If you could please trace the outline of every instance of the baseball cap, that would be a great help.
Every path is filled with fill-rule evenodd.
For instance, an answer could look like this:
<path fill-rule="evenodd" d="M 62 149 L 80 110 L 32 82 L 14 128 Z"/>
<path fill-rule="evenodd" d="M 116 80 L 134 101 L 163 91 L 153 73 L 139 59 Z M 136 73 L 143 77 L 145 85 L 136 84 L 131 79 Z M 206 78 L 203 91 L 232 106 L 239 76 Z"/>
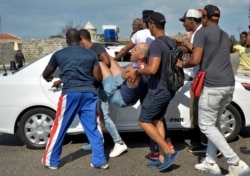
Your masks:
<path fill-rule="evenodd" d="M 158 12 L 155 12 L 151 14 L 148 19 L 148 22 L 156 24 L 161 25 L 161 26 L 165 24 L 166 22 L 164 15 Z"/>
<path fill-rule="evenodd" d="M 149 16 L 153 13 L 155 12 L 152 10 L 143 10 L 142 12 L 142 16 L 143 22 L 147 22 Z"/>
<path fill-rule="evenodd" d="M 185 18 L 197 18 L 197 19 L 202 17 L 201 13 L 197 10 L 193 9 L 190 9 L 188 10 L 184 13 L 183 18 L 182 16 L 179 20 L 182 22 L 184 22 Z"/>
<path fill-rule="evenodd" d="M 213 19 L 218 20 L 220 17 L 220 11 L 218 7 L 213 5 L 208 5 L 204 7 L 205 12 L 205 16 L 206 15 L 208 19 Z"/>

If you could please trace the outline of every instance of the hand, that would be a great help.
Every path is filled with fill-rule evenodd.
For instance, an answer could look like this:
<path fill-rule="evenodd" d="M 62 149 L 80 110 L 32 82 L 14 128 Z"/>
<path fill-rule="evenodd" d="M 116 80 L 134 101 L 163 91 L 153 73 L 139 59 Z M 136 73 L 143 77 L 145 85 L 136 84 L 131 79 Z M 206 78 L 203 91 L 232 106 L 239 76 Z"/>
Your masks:
<path fill-rule="evenodd" d="M 176 63 L 176 66 L 180 68 L 182 68 L 183 64 L 182 63 L 183 61 L 179 59 L 178 59 Z"/>
<path fill-rule="evenodd" d="M 54 87 L 58 89 L 60 86 L 62 82 L 61 80 L 56 80 L 58 81 L 54 81 L 52 87 Z"/>

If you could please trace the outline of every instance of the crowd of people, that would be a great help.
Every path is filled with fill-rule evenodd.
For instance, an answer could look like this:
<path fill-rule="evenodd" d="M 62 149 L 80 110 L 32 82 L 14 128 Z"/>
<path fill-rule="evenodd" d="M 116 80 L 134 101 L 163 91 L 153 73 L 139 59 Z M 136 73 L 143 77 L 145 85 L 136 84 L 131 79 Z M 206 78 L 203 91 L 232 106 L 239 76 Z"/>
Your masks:
<path fill-rule="evenodd" d="M 53 80 L 52 74 L 59 67 L 61 80 L 52 85 L 56 87 L 63 82 L 62 93 L 60 97 L 55 118 L 42 160 L 44 166 L 51 169 L 58 169 L 60 165 L 60 156 L 65 134 L 77 113 L 90 144 L 87 148 L 92 150 L 91 167 L 105 169 L 110 168 L 104 152 L 104 140 L 98 117 L 101 116 L 101 122 L 110 134 L 115 144 L 113 149 L 108 157 L 117 157 L 127 150 L 127 146 L 119 134 L 114 123 L 109 116 L 109 101 L 120 107 L 125 107 L 135 103 L 140 99 L 141 105 L 141 112 L 138 119 L 138 124 L 150 138 L 150 146 L 151 152 L 149 156 L 152 160 L 146 166 L 163 171 L 169 168 L 179 156 L 179 152 L 172 145 L 164 118 L 168 105 L 177 92 L 168 87 L 161 76 L 164 75 L 169 64 L 171 48 L 178 47 L 185 53 L 185 58 L 179 59 L 176 64 L 180 68 L 194 67 L 193 77 L 199 69 L 206 71 L 206 77 L 200 98 L 194 98 L 191 91 L 190 108 L 190 117 L 193 123 L 199 126 L 201 137 L 202 150 L 206 148 L 206 157 L 193 167 L 199 171 L 207 172 L 213 175 L 221 175 L 221 169 L 217 164 L 218 152 L 222 154 L 229 166 L 228 171 L 228 176 L 244 175 L 250 172 L 250 168 L 232 149 L 218 128 L 218 119 L 222 114 L 226 106 L 231 102 L 234 90 L 235 81 L 234 74 L 230 60 L 230 52 L 240 52 L 240 67 L 237 73 L 248 76 L 249 62 L 246 55 L 248 46 L 246 41 L 247 33 L 242 33 L 240 46 L 236 45 L 232 40 L 230 44 L 228 34 L 221 29 L 218 24 L 221 12 L 219 8 L 213 5 L 208 5 L 201 9 L 190 9 L 179 19 L 190 36 L 183 40 L 177 40 L 168 36 L 165 31 L 165 18 L 162 13 L 151 10 L 143 10 L 141 19 L 135 19 L 132 24 L 133 32 L 127 45 L 113 58 L 109 56 L 101 45 L 92 43 L 89 32 L 83 29 L 79 30 L 72 28 L 67 31 L 66 36 L 67 47 L 54 53 L 42 74 L 44 79 L 49 82 Z M 133 64 L 123 69 L 115 62 L 126 54 L 131 49 L 131 60 Z M 189 151 L 193 152 L 200 149 L 195 146 Z M 213 55 L 209 65 L 206 69 L 205 64 L 210 60 Z M 213 48 L 219 44 L 218 50 Z"/>

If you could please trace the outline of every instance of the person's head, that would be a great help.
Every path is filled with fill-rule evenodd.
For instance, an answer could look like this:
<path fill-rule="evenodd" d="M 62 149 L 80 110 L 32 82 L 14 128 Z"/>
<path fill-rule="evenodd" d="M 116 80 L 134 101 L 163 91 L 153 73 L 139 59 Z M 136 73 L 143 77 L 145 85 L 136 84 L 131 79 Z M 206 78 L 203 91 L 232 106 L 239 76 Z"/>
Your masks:
<path fill-rule="evenodd" d="M 211 5 L 207 5 L 203 8 L 205 9 L 199 9 L 202 13 L 203 20 L 202 21 L 203 26 L 209 25 L 210 21 L 211 23 L 215 23 L 218 24 L 220 16 L 220 10 L 217 6 Z"/>
<path fill-rule="evenodd" d="M 246 31 L 242 31 L 244 32 L 241 32 L 240 37 L 240 43 L 243 47 L 244 46 L 246 45 L 246 41 L 248 33 Z"/>
<path fill-rule="evenodd" d="M 131 27 L 132 25 L 132 32 L 134 33 L 138 31 L 139 30 L 143 29 L 143 22 L 141 18 L 135 18 L 133 21 Z"/>
<path fill-rule="evenodd" d="M 67 30 L 66 35 L 66 41 L 68 45 L 76 45 L 76 44 L 78 45 L 80 41 L 80 36 L 78 30 L 74 28 L 71 28 Z"/>
<path fill-rule="evenodd" d="M 86 42 L 87 43 L 91 42 L 91 37 L 90 32 L 86 29 L 80 29 L 79 31 L 80 39 L 81 37 L 80 43 L 82 46 L 86 46 Z"/>
<path fill-rule="evenodd" d="M 142 42 L 137 44 L 136 44 L 131 51 L 131 55 L 130 60 L 134 62 L 138 62 L 143 63 L 141 62 L 145 63 L 146 61 L 146 60 L 148 53 L 149 45 L 146 43 Z"/>
<path fill-rule="evenodd" d="M 187 32 L 188 31 L 195 31 L 196 29 L 201 23 L 202 14 L 197 10 L 193 9 L 190 9 L 188 10 L 184 13 L 183 18 L 182 16 L 179 20 L 184 23 L 183 24 L 183 25 Z"/>
<path fill-rule="evenodd" d="M 164 15 L 158 12 L 155 12 L 151 14 L 148 19 L 148 26 L 152 36 L 156 36 L 158 32 L 159 33 L 163 33 L 165 34 L 165 33 L 164 29 L 166 21 Z"/>
<path fill-rule="evenodd" d="M 142 14 L 143 28 L 148 28 L 148 19 L 151 14 L 155 12 L 152 10 L 144 10 L 143 9 Z"/>

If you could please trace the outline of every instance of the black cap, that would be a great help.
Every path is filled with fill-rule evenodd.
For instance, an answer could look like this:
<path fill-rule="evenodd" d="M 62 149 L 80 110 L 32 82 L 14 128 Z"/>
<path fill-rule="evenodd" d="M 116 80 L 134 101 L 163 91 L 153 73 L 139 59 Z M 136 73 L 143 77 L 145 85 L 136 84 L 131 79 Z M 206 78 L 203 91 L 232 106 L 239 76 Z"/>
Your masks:
<path fill-rule="evenodd" d="M 153 13 L 155 12 L 152 10 L 143 10 L 142 12 L 142 16 L 143 22 L 147 22 L 149 16 Z"/>
<path fill-rule="evenodd" d="M 164 15 L 158 12 L 153 12 L 155 13 L 152 13 L 148 19 L 148 22 L 156 24 L 163 26 L 166 22 Z"/>
<path fill-rule="evenodd" d="M 208 5 L 204 7 L 205 12 L 208 19 L 213 19 L 218 20 L 220 17 L 220 11 L 218 7 L 213 5 Z"/>

